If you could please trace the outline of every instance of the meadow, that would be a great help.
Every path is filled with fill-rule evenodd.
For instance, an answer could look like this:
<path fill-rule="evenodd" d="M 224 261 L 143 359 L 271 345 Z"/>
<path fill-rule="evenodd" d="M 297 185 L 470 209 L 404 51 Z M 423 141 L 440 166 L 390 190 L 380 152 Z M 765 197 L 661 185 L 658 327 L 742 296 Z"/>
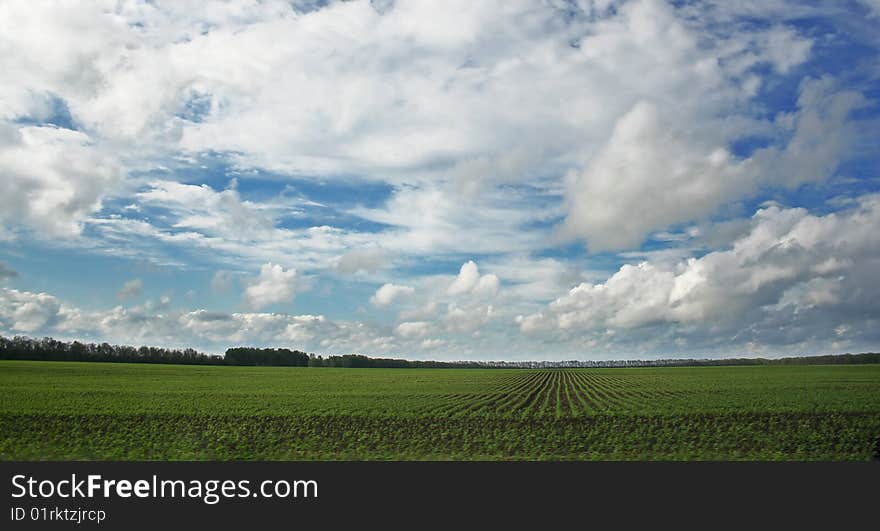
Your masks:
<path fill-rule="evenodd" d="M 410 459 L 551 460 L 871 460 L 880 449 L 880 365 L 705 367 L 530 370 L 520 369 L 374 369 L 286 367 L 239 367 L 60 362 L 0 361 L 0 460 L 325 460 L 406 460 Z"/>

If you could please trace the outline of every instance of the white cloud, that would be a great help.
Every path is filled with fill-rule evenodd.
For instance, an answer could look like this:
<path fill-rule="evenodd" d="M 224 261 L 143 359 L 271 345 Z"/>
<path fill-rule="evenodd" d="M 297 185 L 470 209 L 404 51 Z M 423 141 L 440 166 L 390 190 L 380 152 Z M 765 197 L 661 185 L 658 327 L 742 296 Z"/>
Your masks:
<path fill-rule="evenodd" d="M 566 220 L 566 231 L 586 238 L 591 251 L 617 250 L 637 246 L 649 231 L 708 214 L 716 206 L 750 184 L 749 176 L 724 148 L 705 144 L 696 134 L 677 129 L 655 104 L 640 101 L 618 121 L 607 146 L 594 158 L 585 172 L 573 178 L 569 194 L 569 214 Z"/>
<path fill-rule="evenodd" d="M 450 304 L 444 317 L 447 328 L 451 331 L 458 332 L 472 332 L 478 330 L 484 326 L 492 319 L 495 314 L 495 308 L 491 305 L 478 305 L 463 307 L 454 304 Z"/>
<path fill-rule="evenodd" d="M 53 325 L 58 319 L 62 309 L 61 304 L 55 297 L 46 293 L 36 293 L 11 289 L 1 289 L 0 294 L 0 327 L 14 331 L 27 332 L 35 332 Z"/>
<path fill-rule="evenodd" d="M 297 348 L 328 354 L 352 353 L 360 351 L 377 352 L 379 347 L 392 348 L 397 345 L 382 339 L 382 330 L 358 322 L 332 321 L 321 315 L 296 315 L 276 313 L 235 313 L 213 312 L 202 309 L 189 311 L 172 311 L 165 304 L 148 302 L 139 306 L 126 307 L 120 306 L 104 311 L 87 311 L 64 305 L 50 295 L 0 289 L 0 332 L 52 333 L 55 337 L 84 339 L 91 337 L 124 344 L 149 344 L 173 347 L 193 347 L 205 349 L 211 352 L 221 352 L 231 345 L 293 345 Z"/>
<path fill-rule="evenodd" d="M 122 300 L 141 296 L 143 292 L 143 282 L 140 278 L 136 278 L 129 281 L 125 282 L 121 288 L 117 293 L 117 299 Z"/>
<path fill-rule="evenodd" d="M 424 336 L 430 331 L 430 323 L 422 321 L 416 321 L 414 322 L 403 322 L 397 325 L 395 331 L 398 336 L 405 338 L 415 338 Z"/>
<path fill-rule="evenodd" d="M 799 36 L 796 31 L 790 28 L 776 27 L 761 37 L 765 42 L 761 47 L 765 52 L 766 56 L 777 71 L 784 74 L 793 68 L 805 62 L 809 57 L 813 45 L 812 41 Z"/>
<path fill-rule="evenodd" d="M 519 326 L 521 332 L 528 333 L 549 329 L 553 324 L 545 318 L 544 313 L 538 313 L 526 316 L 522 315 L 518 315 L 515 319 L 516 324 Z"/>
<path fill-rule="evenodd" d="M 194 230 L 182 230 L 171 226 L 139 220 L 123 218 L 97 218 L 91 220 L 91 226 L 102 238 L 94 244 L 99 248 L 106 248 L 117 254 L 128 253 L 137 258 L 147 258 L 153 261 L 175 263 L 167 248 L 190 253 L 197 252 L 225 267 L 259 266 L 267 262 L 284 263 L 301 270 L 323 270 L 334 267 L 337 257 L 347 248 L 359 246 L 374 239 L 373 235 L 323 225 L 299 229 L 285 229 L 277 228 L 263 235 L 212 234 Z M 175 216 L 165 219 L 174 225 Z M 123 247 L 118 242 L 127 242 Z"/>
<path fill-rule="evenodd" d="M 386 283 L 377 290 L 370 300 L 371 304 L 381 307 L 387 306 L 393 303 L 394 301 L 411 296 L 415 291 L 414 287 L 409 286 L 390 284 L 392 283 Z"/>
<path fill-rule="evenodd" d="M 607 328 L 633 329 L 663 323 L 688 325 L 740 327 L 744 330 L 759 324 L 766 310 L 777 313 L 786 308 L 804 316 L 817 309 L 839 310 L 856 307 L 855 315 L 869 315 L 868 301 L 879 293 L 880 286 L 868 271 L 880 265 L 880 235 L 872 228 L 880 225 L 880 195 L 862 197 L 854 208 L 825 216 L 815 216 L 800 208 L 785 209 L 775 205 L 759 210 L 753 218 L 749 232 L 734 241 L 729 249 L 716 251 L 669 266 L 645 262 L 625 265 L 603 283 L 582 283 L 554 301 L 542 313 L 516 318 L 521 330 L 526 333 L 545 329 L 548 322 L 563 330 L 601 330 Z"/>
<path fill-rule="evenodd" d="M 355 274 L 360 272 L 373 273 L 382 268 L 390 265 L 390 261 L 386 252 L 382 249 L 377 247 L 362 249 L 357 249 L 347 252 L 340 257 L 336 265 L 337 270 L 343 274 Z"/>
<path fill-rule="evenodd" d="M 482 275 L 477 283 L 473 288 L 471 292 L 476 296 L 481 297 L 493 297 L 499 292 L 499 278 L 494 274 L 485 274 L 487 275 Z"/>
<path fill-rule="evenodd" d="M 21 228 L 29 229 L 38 237 L 43 238 L 76 236 L 81 232 L 83 220 L 100 208 L 102 197 L 121 181 L 121 171 L 117 163 L 98 149 L 87 135 L 79 132 L 53 127 L 17 127 L 0 120 L 0 170 L 4 183 L 4 191 L 0 198 L 0 230 L 14 231 Z"/>
<path fill-rule="evenodd" d="M 411 321 L 434 320 L 437 316 L 439 306 L 436 300 L 431 299 L 424 304 L 416 308 L 402 310 L 398 316 L 400 321 Z"/>
<path fill-rule="evenodd" d="M 454 281 L 449 287 L 447 291 L 450 294 L 458 294 L 470 292 L 477 284 L 480 278 L 478 267 L 474 261 L 468 261 L 461 266 L 459 274 Z"/>
<path fill-rule="evenodd" d="M 500 253 L 542 247 L 547 243 L 535 232 L 520 230 L 520 226 L 557 215 L 557 207 L 536 205 L 534 199 L 513 189 L 498 189 L 490 186 L 478 197 L 462 198 L 454 182 L 398 188 L 383 206 L 374 208 L 355 207 L 350 213 L 372 222 L 388 225 L 394 228 L 381 233 L 377 238 L 384 248 L 398 255 L 433 256 L 440 254 L 485 253 Z"/>
<path fill-rule="evenodd" d="M 241 199 L 236 188 L 237 183 L 234 179 L 226 190 L 217 192 L 207 185 L 196 186 L 169 181 L 155 181 L 150 183 L 150 188 L 137 194 L 139 201 L 143 204 L 156 206 L 170 210 L 176 219 L 173 228 L 199 231 L 206 234 L 226 237 L 231 239 L 250 240 L 268 236 L 274 228 L 274 221 L 270 213 L 255 203 Z"/>
<path fill-rule="evenodd" d="M 586 272 L 576 265 L 565 260 L 552 258 L 535 258 L 525 255 L 518 254 L 505 256 L 488 262 L 488 267 L 506 280 L 504 296 L 512 301 L 545 301 L 555 298 L 560 291 L 583 280 L 605 278 L 604 272 L 597 271 Z"/>
<path fill-rule="evenodd" d="M 426 350 L 433 351 L 444 347 L 448 343 L 444 340 L 440 339 L 433 338 L 435 339 L 427 339 L 423 340 L 420 344 L 421 348 Z"/>
<path fill-rule="evenodd" d="M 480 275 L 479 269 L 477 265 L 474 261 L 470 260 L 461 266 L 459 273 L 453 282 L 448 286 L 447 293 L 451 295 L 471 294 L 480 297 L 493 297 L 498 293 L 499 285 L 499 279 L 495 274 Z"/>
<path fill-rule="evenodd" d="M 851 90 L 841 90 L 834 78 L 827 76 L 818 79 L 806 78 L 801 84 L 797 112 L 779 115 L 776 120 L 788 141 L 782 146 L 773 146 L 759 151 L 753 156 L 761 172 L 760 184 L 794 187 L 804 183 L 822 181 L 833 175 L 841 161 L 845 159 L 857 145 L 858 137 L 872 133 L 861 129 L 859 123 L 851 119 L 852 113 L 865 106 L 867 102 L 862 94 Z"/>
<path fill-rule="evenodd" d="M 286 270 L 278 264 L 266 263 L 261 266 L 260 275 L 246 287 L 244 295 L 245 302 L 252 308 L 257 309 L 274 304 L 292 301 L 295 295 L 296 281 L 296 269 L 290 269 Z"/>
<path fill-rule="evenodd" d="M 571 176 L 567 199 L 568 213 L 563 230 L 567 234 L 586 238 L 591 251 L 619 250 L 636 247 L 652 231 L 706 216 L 726 202 L 754 194 L 759 188 L 775 186 L 795 187 L 803 183 L 829 179 L 852 146 L 859 130 L 850 119 L 850 114 L 864 104 L 864 98 L 856 92 L 836 90 L 834 80 L 824 77 L 820 80 L 807 80 L 802 84 L 797 113 L 778 115 L 774 125 L 785 141 L 757 151 L 751 158 L 738 159 L 724 147 L 733 139 L 703 128 L 711 122 L 701 124 L 673 109 L 665 110 L 650 102 L 639 102 L 618 121 L 608 142 L 583 172 Z"/>

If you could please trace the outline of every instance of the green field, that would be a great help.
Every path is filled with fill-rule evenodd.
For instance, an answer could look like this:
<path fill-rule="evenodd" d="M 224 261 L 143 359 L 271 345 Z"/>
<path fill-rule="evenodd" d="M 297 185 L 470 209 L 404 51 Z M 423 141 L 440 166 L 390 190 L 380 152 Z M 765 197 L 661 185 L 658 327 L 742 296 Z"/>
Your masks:
<path fill-rule="evenodd" d="M 465 459 L 573 460 L 595 459 L 726 459 L 870 460 L 880 437 L 880 365 L 525 370 L 521 369 L 361 369 L 189 366 L 133 364 L 0 361 L 0 460 L 67 459 L 142 460 Z"/>

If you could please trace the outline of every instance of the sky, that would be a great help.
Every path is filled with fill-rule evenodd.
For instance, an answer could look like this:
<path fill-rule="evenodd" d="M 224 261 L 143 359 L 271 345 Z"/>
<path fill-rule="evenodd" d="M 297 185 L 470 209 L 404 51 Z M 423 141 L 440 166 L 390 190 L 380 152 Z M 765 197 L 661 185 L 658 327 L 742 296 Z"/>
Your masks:
<path fill-rule="evenodd" d="M 238 345 L 287 347 L 318 353 L 448 360 L 554 360 L 758 357 L 878 351 L 880 339 L 880 1 L 752 0 L 318 1 L 136 1 L 52 2 L 11 0 L 0 3 L 0 334 L 169 347 L 193 347 L 213 354 Z"/>

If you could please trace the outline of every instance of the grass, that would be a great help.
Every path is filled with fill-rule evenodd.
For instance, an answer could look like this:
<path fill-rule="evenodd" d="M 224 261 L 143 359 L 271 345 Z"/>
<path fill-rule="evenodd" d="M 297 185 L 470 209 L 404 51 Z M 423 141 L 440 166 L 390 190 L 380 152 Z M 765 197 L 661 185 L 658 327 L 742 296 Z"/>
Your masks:
<path fill-rule="evenodd" d="M 525 370 L 503 369 L 368 369 L 230 367 L 1 361 L 0 372 L 0 459 L 108 459 L 112 460 L 243 459 L 556 459 L 867 460 L 873 458 L 880 435 L 880 365 Z"/>

